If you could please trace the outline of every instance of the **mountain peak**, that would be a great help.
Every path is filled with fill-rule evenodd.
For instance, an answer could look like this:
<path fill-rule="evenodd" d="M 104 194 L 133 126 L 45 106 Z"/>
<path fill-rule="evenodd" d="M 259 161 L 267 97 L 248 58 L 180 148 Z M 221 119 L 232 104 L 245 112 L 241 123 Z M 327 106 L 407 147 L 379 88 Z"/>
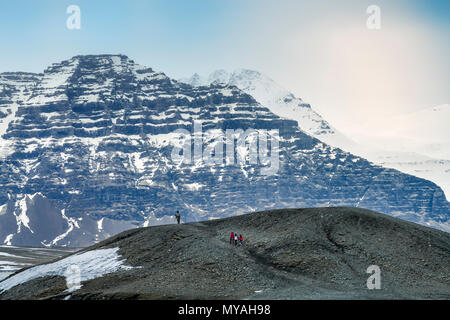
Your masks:
<path fill-rule="evenodd" d="M 106 59 L 110 59 L 113 61 L 123 60 L 127 60 L 132 61 L 129 57 L 123 54 L 89 54 L 85 55 L 78 55 L 74 56 L 70 59 L 68 60 L 77 60 L 81 61 L 92 60 Z"/>
<path fill-rule="evenodd" d="M 44 73 L 50 73 L 55 71 L 62 67 L 67 66 L 75 66 L 74 70 L 79 66 L 86 70 L 98 68 L 118 67 L 123 66 L 130 66 L 135 64 L 134 61 L 129 58 L 125 55 L 119 54 L 100 54 L 96 55 L 78 55 L 71 58 L 67 60 L 64 60 L 58 63 L 54 63 L 46 69 Z"/>

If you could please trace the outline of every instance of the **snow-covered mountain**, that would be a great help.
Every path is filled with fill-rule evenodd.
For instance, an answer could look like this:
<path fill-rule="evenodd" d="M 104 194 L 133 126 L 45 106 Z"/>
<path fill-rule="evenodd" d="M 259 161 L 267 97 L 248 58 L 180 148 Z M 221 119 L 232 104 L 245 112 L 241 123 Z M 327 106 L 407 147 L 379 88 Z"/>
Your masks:
<path fill-rule="evenodd" d="M 221 70 L 214 71 L 207 77 L 203 77 L 197 74 L 180 80 L 195 86 L 206 85 L 212 83 L 224 83 L 236 86 L 253 97 L 280 117 L 296 120 L 302 130 L 328 144 L 360 156 L 385 167 L 392 168 L 432 181 L 439 185 L 450 199 L 450 127 L 447 122 L 450 117 L 450 106 L 446 104 L 407 114 L 385 119 L 384 123 L 374 127 L 366 125 L 364 130 L 358 133 L 355 140 L 348 137 L 335 128 L 316 112 L 304 101 L 282 87 L 269 77 L 257 71 L 244 69 L 239 69 L 232 72 Z"/>
<path fill-rule="evenodd" d="M 360 153 L 360 155 L 375 163 L 389 168 L 393 168 L 406 173 L 432 181 L 441 187 L 449 200 L 450 196 L 450 160 L 442 159 L 436 159 L 414 152 L 386 151 L 380 151 L 376 152 L 372 152 Z"/>
<path fill-rule="evenodd" d="M 183 221 L 196 221 L 274 208 L 325 206 L 350 206 L 363 207 L 450 231 L 449 204 L 440 188 L 431 182 L 393 170 L 374 165 L 360 157 L 325 144 L 299 128 L 296 121 L 280 117 L 234 85 L 216 83 L 206 86 L 193 86 L 173 80 L 164 74 L 138 64 L 124 55 L 89 55 L 76 57 L 51 65 L 41 74 L 1 74 L 0 79 L 0 115 L 5 128 L 0 143 L 2 152 L 0 160 L 0 241 L 7 245 L 84 246 L 104 239 L 123 230 L 141 226 L 173 222 L 175 209 L 181 211 Z M 218 135 L 226 129 L 253 129 L 257 132 L 278 130 L 280 135 L 267 142 L 279 145 L 279 169 L 272 175 L 261 174 L 267 163 L 238 162 L 209 164 L 197 159 L 189 163 L 173 161 L 173 147 L 181 141 L 175 130 L 182 129 L 193 132 L 194 121 L 203 125 L 201 149 L 219 152 Z M 232 150 L 234 158 L 248 159 L 249 144 L 255 136 L 249 135 L 246 145 Z M 245 137 L 245 132 L 236 132 L 232 140 Z"/>
<path fill-rule="evenodd" d="M 450 117 L 450 104 L 445 104 L 388 118 L 376 128 L 368 125 L 362 126 L 365 130 L 357 135 L 361 144 L 372 146 L 372 149 L 384 150 L 376 152 L 366 150 L 360 154 L 376 163 L 389 167 L 433 181 L 443 189 L 449 200 L 450 196 L 450 128 L 448 124 Z M 370 136 L 363 133 L 364 132 L 371 132 Z"/>
<path fill-rule="evenodd" d="M 302 130 L 326 143 L 344 150 L 355 152 L 360 146 L 333 127 L 307 103 L 284 88 L 267 76 L 257 71 L 246 69 L 238 69 L 232 72 L 221 69 L 213 72 L 207 77 L 203 77 L 197 74 L 195 74 L 189 78 L 179 80 L 194 86 L 208 85 L 212 83 L 223 83 L 235 86 L 252 96 L 260 103 L 268 108 L 277 115 L 284 118 L 296 120 Z"/>
<path fill-rule="evenodd" d="M 69 248 L 53 248 L 31 247 L 19 247 L 3 245 L 0 245 L 0 281 L 20 269 L 55 260 L 71 253 L 77 249 Z"/>

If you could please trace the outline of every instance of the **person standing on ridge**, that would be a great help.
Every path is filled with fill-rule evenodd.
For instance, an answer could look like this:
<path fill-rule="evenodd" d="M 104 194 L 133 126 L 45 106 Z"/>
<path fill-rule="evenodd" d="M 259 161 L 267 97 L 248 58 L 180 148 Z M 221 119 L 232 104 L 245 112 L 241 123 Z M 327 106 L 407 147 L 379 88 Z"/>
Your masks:
<path fill-rule="evenodd" d="M 232 245 L 234 240 L 234 232 L 231 232 L 230 237 L 230 245 Z"/>
<path fill-rule="evenodd" d="M 241 234 L 239 236 L 239 241 L 241 247 L 243 244 L 243 238 Z"/>
<path fill-rule="evenodd" d="M 238 244 L 238 234 L 236 233 L 234 233 L 234 245 L 237 246 Z"/>
<path fill-rule="evenodd" d="M 177 209 L 177 213 L 175 215 L 176 219 L 178 224 L 180 224 L 181 216 L 178 210 Z"/>

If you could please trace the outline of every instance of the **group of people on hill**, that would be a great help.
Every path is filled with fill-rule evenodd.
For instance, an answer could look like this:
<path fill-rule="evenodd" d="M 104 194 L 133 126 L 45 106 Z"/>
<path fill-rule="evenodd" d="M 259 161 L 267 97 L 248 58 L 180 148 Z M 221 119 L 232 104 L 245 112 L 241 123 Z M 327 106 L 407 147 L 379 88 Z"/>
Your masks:
<path fill-rule="evenodd" d="M 242 246 L 243 244 L 243 237 L 242 235 L 235 232 L 231 232 L 230 237 L 230 245 L 238 246 Z"/>
<path fill-rule="evenodd" d="M 244 245 L 244 240 L 242 235 L 237 233 L 238 232 L 231 232 L 230 237 L 230 245 L 234 245 L 235 247 Z M 179 210 L 177 210 L 175 216 L 177 223 L 180 224 L 181 220 L 181 215 L 179 212 Z"/>

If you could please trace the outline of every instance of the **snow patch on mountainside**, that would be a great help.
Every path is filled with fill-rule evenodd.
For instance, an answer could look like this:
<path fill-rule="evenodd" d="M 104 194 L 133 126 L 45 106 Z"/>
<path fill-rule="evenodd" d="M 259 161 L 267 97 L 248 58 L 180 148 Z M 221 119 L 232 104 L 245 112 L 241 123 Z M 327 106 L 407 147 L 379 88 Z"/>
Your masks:
<path fill-rule="evenodd" d="M 31 233 L 35 233 L 31 229 L 29 225 L 30 220 L 28 216 L 27 215 L 27 201 L 29 198 L 27 194 L 23 199 L 19 200 L 16 202 L 16 206 L 19 208 L 20 212 L 18 215 L 16 214 L 17 225 L 18 227 L 17 232 L 20 233 L 21 231 L 22 226 L 23 226 L 30 230 Z"/>
<path fill-rule="evenodd" d="M 8 235 L 7 235 L 4 241 L 4 244 L 8 246 L 11 246 L 11 241 L 14 235 L 15 234 L 10 234 Z"/>
<path fill-rule="evenodd" d="M 79 61 L 76 59 L 72 59 L 65 65 L 61 65 L 57 70 L 55 64 L 47 69 L 41 82 L 40 83 L 40 90 L 44 92 L 54 91 L 54 95 L 41 94 L 33 95 L 28 99 L 27 104 L 31 105 L 35 105 L 54 104 L 58 102 L 67 100 L 66 88 L 65 87 L 77 66 Z"/>
<path fill-rule="evenodd" d="M 2 205 L 0 205 L 0 216 L 6 214 L 7 210 L 7 203 L 6 203 Z"/>
<path fill-rule="evenodd" d="M 15 117 L 15 115 L 18 109 L 18 104 L 16 103 L 12 103 L 10 106 L 10 112 L 5 118 L 1 119 L 0 120 L 0 137 L 4 134 L 5 134 L 9 124 Z M 3 142 L 3 140 L 0 140 L 1 141 Z"/>
<path fill-rule="evenodd" d="M 80 228 L 77 221 L 76 220 L 72 218 L 68 218 L 65 214 L 65 209 L 62 209 L 61 211 L 61 215 L 64 220 L 66 220 L 69 227 L 63 234 L 59 235 L 54 239 L 52 240 L 50 244 L 42 243 L 43 244 L 48 247 L 51 246 L 56 246 L 58 243 L 60 241 L 67 237 L 74 229 L 76 226 L 76 228 Z"/>
<path fill-rule="evenodd" d="M 13 152 L 9 142 L 2 137 L 6 132 L 10 123 L 17 120 L 16 114 L 20 106 L 26 101 L 27 101 L 32 91 L 31 89 L 42 75 L 38 74 L 16 73 L 17 74 L 9 73 L 0 73 L 0 100 L 5 100 L 0 103 L 0 112 L 6 113 L 6 117 L 0 118 L 0 159 L 4 158 Z M 5 106 L 1 104 L 6 103 Z"/>

